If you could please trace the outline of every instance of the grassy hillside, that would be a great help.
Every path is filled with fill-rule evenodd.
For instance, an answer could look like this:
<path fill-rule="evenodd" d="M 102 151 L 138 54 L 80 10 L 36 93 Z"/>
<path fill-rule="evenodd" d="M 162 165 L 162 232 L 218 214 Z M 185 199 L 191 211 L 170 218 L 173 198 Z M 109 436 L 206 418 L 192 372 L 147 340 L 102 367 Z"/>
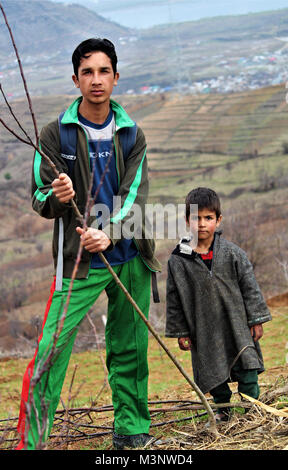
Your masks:
<path fill-rule="evenodd" d="M 221 194 L 224 216 L 223 233 L 247 249 L 266 298 L 287 291 L 287 283 L 278 261 L 288 260 L 287 231 L 287 185 L 285 181 L 287 158 L 281 145 L 287 140 L 287 106 L 285 100 L 286 89 L 283 85 L 251 92 L 229 95 L 117 97 L 144 130 L 147 138 L 150 187 L 150 202 L 181 202 L 191 187 L 202 185 L 211 186 Z M 31 212 L 29 196 L 31 161 L 31 151 L 1 129 L 0 173 L 1 231 L 0 249 L 1 259 L 1 294 L 0 343 L 2 350 L 0 388 L 1 419 L 12 419 L 1 423 L 4 439 L 17 439 L 13 431 L 8 435 L 7 426 L 16 426 L 23 372 L 35 348 L 37 332 L 41 323 L 52 273 L 50 249 L 51 221 L 44 221 Z M 197 397 L 154 338 L 150 336 L 149 349 L 150 377 L 149 382 L 149 406 L 152 416 L 152 434 L 171 440 L 163 447 L 173 449 L 283 449 L 287 444 L 286 422 L 258 408 L 244 416 L 241 408 L 237 408 L 230 423 L 221 428 L 221 439 L 215 440 L 208 435 L 205 426 L 207 416 L 196 417 L 190 410 L 180 410 L 181 400 L 197 401 Z M 94 332 L 87 319 L 83 324 L 71 359 L 53 432 L 48 444 L 50 449 L 111 449 L 111 429 L 113 421 L 110 389 L 105 383 L 104 352 L 96 349 Z M 286 406 L 287 393 L 275 392 L 287 383 L 287 329 L 288 295 L 280 295 L 268 301 L 274 320 L 264 325 L 264 336 L 261 341 L 266 370 L 260 377 L 261 399 L 276 408 Z M 159 276 L 161 303 L 151 305 L 150 321 L 159 332 L 164 333 L 166 263 L 170 252 L 177 240 L 157 240 L 157 253 L 163 264 L 163 271 Z M 53 118 L 72 100 L 70 96 L 34 99 L 39 127 Z M 101 317 L 107 307 L 104 295 L 90 313 L 97 330 L 99 341 L 103 348 L 103 328 Z M 63 416 L 60 412 L 63 407 L 87 409 L 92 404 L 99 409 L 86 416 L 83 411 L 69 418 L 73 426 L 63 428 Z M 191 372 L 190 354 L 179 350 L 174 339 L 164 339 L 166 343 L 187 372 Z M 29 130 L 31 125 L 25 102 L 20 101 L 14 104 Z M 88 439 L 78 431 L 78 438 L 65 443 L 66 435 L 75 435 L 76 429 L 97 436 Z M 239 397 L 233 384 L 233 400 L 238 403 Z M 3 447 L 13 446 L 16 441 L 3 441 Z M 173 406 L 178 408 L 171 411 L 159 411 Z M 83 344 L 91 349 L 83 352 Z"/>
<path fill-rule="evenodd" d="M 158 112 L 144 119 L 143 124 L 150 147 L 149 166 L 151 173 L 151 198 L 156 199 L 166 194 L 179 200 L 191 184 L 203 185 L 210 181 L 225 198 L 235 198 L 235 191 L 245 190 L 243 197 L 251 197 L 251 193 L 264 192 L 269 189 L 262 180 L 263 175 L 267 174 L 271 189 L 281 189 L 281 184 L 285 187 L 287 182 L 281 179 L 287 165 L 287 156 L 283 151 L 283 144 L 288 140 L 287 129 L 288 109 L 285 99 L 285 90 L 283 86 L 276 86 L 250 92 L 221 95 L 204 95 L 179 97 L 164 104 Z"/>
<path fill-rule="evenodd" d="M 286 91 L 283 84 L 251 92 L 228 95 L 202 95 L 122 96 L 116 97 L 143 128 L 147 139 L 151 203 L 183 203 L 185 196 L 190 189 L 199 185 L 212 187 L 221 195 L 224 218 L 222 228 L 226 237 L 232 239 L 246 250 L 253 263 L 258 281 L 266 298 L 285 292 L 287 288 L 283 267 L 279 263 L 288 260 L 287 228 L 287 154 L 283 152 L 282 144 L 287 141 L 287 106 L 285 100 Z M 0 245 L 1 262 L 0 305 L 1 311 L 0 334 L 2 351 L 21 354 L 32 352 L 41 322 L 52 277 L 51 238 L 52 222 L 39 218 L 30 208 L 30 195 L 31 149 L 20 143 L 1 128 L 0 173 L 1 232 Z M 163 272 L 158 276 L 161 304 L 151 304 L 151 322 L 161 329 L 164 321 L 165 303 L 166 262 L 177 240 L 166 239 L 157 241 L 157 254 L 163 264 Z M 52 119 L 72 101 L 70 96 L 36 98 L 34 102 L 39 128 Z M 104 294 L 90 313 L 103 339 L 103 327 L 101 316 L 106 310 L 106 299 Z M 94 336 L 89 323 L 83 322 L 83 337 L 79 336 L 75 348 L 80 349 L 94 342 Z M 32 126 L 25 102 L 20 100 L 13 105 L 26 127 L 31 130 Z"/>
<path fill-rule="evenodd" d="M 212 445 L 212 449 L 281 450 L 287 443 L 286 420 L 282 420 L 260 408 L 253 408 L 247 415 L 243 415 L 243 410 L 240 406 L 236 383 L 231 385 L 233 394 L 232 402 L 238 405 L 234 411 L 232 421 L 220 427 L 221 436 L 217 440 L 207 433 L 205 426 L 207 415 L 202 416 L 203 408 L 199 411 L 200 416 L 194 411 L 185 409 L 190 404 L 200 402 L 198 397 L 156 341 L 154 337 L 150 337 L 148 356 L 150 374 L 149 378 L 148 399 L 152 422 L 151 433 L 155 436 L 170 440 L 161 449 L 209 449 Z M 111 392 L 105 380 L 106 374 L 103 364 L 105 351 L 92 350 L 72 355 L 63 388 L 54 426 L 48 444 L 48 449 L 85 450 L 110 450 L 113 419 L 113 410 L 111 406 Z M 287 404 L 287 364 L 285 360 L 287 353 L 287 322 L 288 304 L 286 296 L 269 303 L 274 321 L 264 324 L 264 335 L 261 341 L 266 370 L 259 378 L 261 390 L 260 400 L 267 402 L 270 393 L 272 398 L 268 402 L 272 407 L 280 409 Z M 0 418 L 10 420 L 0 422 L 0 437 L 4 438 L 1 448 L 11 448 L 17 441 L 17 436 L 13 430 L 8 433 L 8 426 L 15 429 L 18 413 L 23 372 L 28 362 L 28 358 L 8 359 L 0 359 L 1 376 L 0 381 Z M 164 342 L 180 362 L 186 373 L 191 374 L 191 361 L 190 354 L 179 350 L 176 340 L 165 338 Z M 70 409 L 69 424 L 63 422 L 65 415 L 63 409 Z M 84 411 L 90 408 L 94 410 L 87 416 Z M 211 400 L 210 394 L 206 397 Z"/>

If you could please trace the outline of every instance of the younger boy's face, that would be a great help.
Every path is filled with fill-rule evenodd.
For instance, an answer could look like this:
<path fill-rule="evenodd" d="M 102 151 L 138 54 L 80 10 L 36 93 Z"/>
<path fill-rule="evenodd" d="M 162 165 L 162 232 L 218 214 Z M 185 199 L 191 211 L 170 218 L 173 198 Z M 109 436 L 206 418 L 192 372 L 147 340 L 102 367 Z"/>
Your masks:
<path fill-rule="evenodd" d="M 222 215 L 217 219 L 215 211 L 208 209 L 198 209 L 198 216 L 191 214 L 189 218 L 189 222 L 190 230 L 195 233 L 196 231 L 198 234 L 198 241 L 207 241 L 207 244 L 212 243 L 216 229 L 218 228 L 222 219 Z"/>

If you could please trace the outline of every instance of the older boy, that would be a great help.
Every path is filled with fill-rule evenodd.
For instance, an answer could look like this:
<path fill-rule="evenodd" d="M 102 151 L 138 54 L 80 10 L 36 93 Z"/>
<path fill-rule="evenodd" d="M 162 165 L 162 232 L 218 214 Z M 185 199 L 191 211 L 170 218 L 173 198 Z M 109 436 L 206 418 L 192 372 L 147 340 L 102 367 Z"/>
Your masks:
<path fill-rule="evenodd" d="M 217 231 L 222 218 L 219 198 L 213 190 L 206 188 L 198 188 L 191 191 L 186 198 L 186 221 L 194 233 L 196 228 L 198 235 L 197 247 L 193 250 L 188 241 L 183 241 L 175 248 L 168 262 L 166 337 L 177 337 L 180 349 L 191 350 L 194 379 L 204 393 L 210 392 L 216 403 L 226 403 L 230 402 L 231 392 L 227 382 L 238 381 L 238 391 L 255 398 L 259 397 L 258 374 L 264 370 L 262 355 L 258 341 L 263 333 L 262 323 L 272 319 L 255 278 L 251 264 L 242 249 L 221 237 L 221 232 Z M 228 408 L 219 409 L 216 420 L 226 421 L 229 415 Z M 196 221 L 190 214 L 190 204 L 198 204 L 198 216 Z"/>
<path fill-rule="evenodd" d="M 74 69 L 73 80 L 82 95 L 66 110 L 61 124 L 77 131 L 77 146 L 76 155 L 61 152 L 61 145 L 58 119 L 47 125 L 41 132 L 41 147 L 55 164 L 60 174 L 56 180 L 53 172 L 39 153 L 35 153 L 32 182 L 32 206 L 42 217 L 55 218 L 53 250 L 56 278 L 53 282 L 37 350 L 24 375 L 18 431 L 22 434 L 18 448 L 36 449 L 49 435 L 77 330 L 85 315 L 104 289 L 109 298 L 106 331 L 107 364 L 114 408 L 114 426 L 113 443 L 115 448 L 140 447 L 152 439 L 148 434 L 150 422 L 147 400 L 147 385 L 148 377 L 147 348 L 148 336 L 147 327 L 135 311 L 99 257 L 98 252 L 103 252 L 120 279 L 142 310 L 148 316 L 151 272 L 159 270 L 160 266 L 154 255 L 154 241 L 150 239 L 125 239 L 121 227 L 129 215 L 129 209 L 134 202 L 143 209 L 148 196 L 148 183 L 145 136 L 139 126 L 133 138 L 129 131 L 135 124 L 120 105 L 110 98 L 119 78 L 117 70 L 117 58 L 114 46 L 109 40 L 96 38 L 82 42 L 74 51 L 72 59 Z M 69 202 L 75 195 L 78 208 L 84 214 L 93 169 L 92 195 L 97 194 L 96 203 L 109 208 L 111 215 L 101 229 L 90 226 L 86 232 L 80 227 Z M 69 287 L 81 237 L 84 248 L 63 328 L 58 339 L 53 357 L 41 378 L 33 383 L 50 352 Z M 130 150 L 126 156 L 121 138 L 124 132 L 130 144 Z M 113 198 L 118 195 L 122 204 L 113 211 Z M 102 186 L 98 185 L 107 164 L 109 168 Z M 74 160 L 72 174 L 68 175 L 69 163 Z M 31 412 L 27 417 L 28 406 Z"/>

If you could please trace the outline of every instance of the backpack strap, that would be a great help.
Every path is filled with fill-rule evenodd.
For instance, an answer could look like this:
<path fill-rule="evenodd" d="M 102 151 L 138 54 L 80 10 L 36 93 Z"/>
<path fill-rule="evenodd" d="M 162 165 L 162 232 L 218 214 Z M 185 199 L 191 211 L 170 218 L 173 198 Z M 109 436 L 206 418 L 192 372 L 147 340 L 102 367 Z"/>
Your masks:
<path fill-rule="evenodd" d="M 65 112 L 62 112 L 58 118 L 59 131 L 60 135 L 60 139 L 61 157 L 64 158 L 68 167 L 68 171 L 67 174 L 72 178 L 74 163 L 76 159 L 77 139 L 77 130 L 75 125 L 67 125 L 60 123 Z M 62 291 L 63 273 L 63 252 L 64 232 L 63 219 L 59 218 L 58 253 L 57 259 L 56 274 L 56 278 L 55 291 Z"/>
<path fill-rule="evenodd" d="M 152 289 L 153 299 L 154 303 L 160 303 L 160 298 L 158 288 L 157 277 L 157 273 L 154 271 L 151 272 L 151 277 Z"/>
<path fill-rule="evenodd" d="M 60 137 L 61 153 L 61 157 L 64 158 L 68 167 L 68 175 L 71 176 L 73 172 L 74 163 L 76 159 L 77 139 L 77 127 L 72 124 L 68 125 L 61 122 L 64 112 L 62 112 L 58 118 Z"/>
<path fill-rule="evenodd" d="M 64 234 L 64 230 L 63 219 L 61 216 L 58 220 L 59 227 L 58 244 L 58 252 L 56 269 L 56 273 L 55 280 L 56 278 L 55 289 L 56 291 L 60 291 L 62 290 L 63 270 L 63 250 Z"/>
<path fill-rule="evenodd" d="M 137 125 L 134 121 L 134 126 L 132 127 L 125 127 L 119 130 L 119 136 L 121 144 L 123 155 L 124 161 L 126 161 L 132 150 L 136 142 L 137 130 Z"/>

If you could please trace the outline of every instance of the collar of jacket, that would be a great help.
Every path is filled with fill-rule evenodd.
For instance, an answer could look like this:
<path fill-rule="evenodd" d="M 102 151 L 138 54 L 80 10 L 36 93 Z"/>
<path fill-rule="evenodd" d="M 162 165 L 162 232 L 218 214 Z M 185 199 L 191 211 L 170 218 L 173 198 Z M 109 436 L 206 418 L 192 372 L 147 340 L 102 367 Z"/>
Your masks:
<path fill-rule="evenodd" d="M 115 115 L 116 130 L 126 127 L 133 127 L 135 123 L 129 116 L 122 106 L 112 99 L 110 99 L 110 104 L 113 111 Z M 62 124 L 78 124 L 78 110 L 79 106 L 82 101 L 83 97 L 81 96 L 76 99 L 68 108 L 64 114 L 62 120 L 61 119 Z"/>
<path fill-rule="evenodd" d="M 173 251 L 172 254 L 176 255 L 192 260 L 198 257 L 198 253 L 193 250 L 191 254 L 181 252 L 179 246 L 180 245 L 179 243 Z M 213 247 L 213 250 L 214 252 L 217 247 L 218 249 L 218 243 L 220 239 L 222 232 L 221 230 L 217 231 L 216 231 L 214 235 L 214 239 L 212 243 Z M 182 241 L 181 239 L 180 243 Z"/>

